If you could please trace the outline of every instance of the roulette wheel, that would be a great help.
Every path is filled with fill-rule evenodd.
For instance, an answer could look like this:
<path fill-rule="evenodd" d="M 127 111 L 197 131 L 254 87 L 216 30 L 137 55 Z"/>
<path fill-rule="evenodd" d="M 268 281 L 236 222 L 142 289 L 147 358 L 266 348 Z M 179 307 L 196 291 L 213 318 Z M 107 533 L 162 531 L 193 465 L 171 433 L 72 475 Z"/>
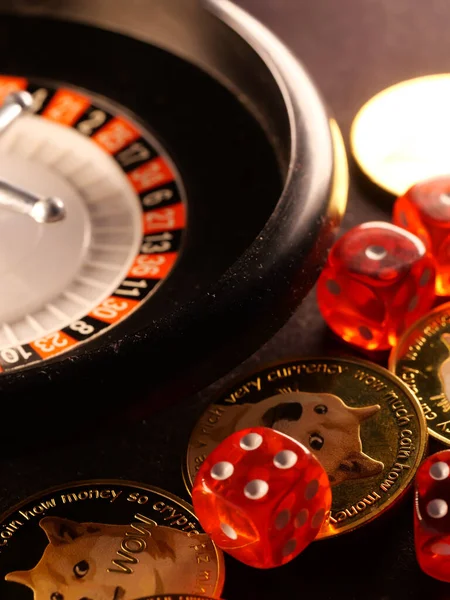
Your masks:
<path fill-rule="evenodd" d="M 12 98 L 29 98 L 29 105 L 0 134 L 0 179 L 36 199 L 57 198 L 63 208 L 57 222 L 39 222 L 21 202 L 0 201 L 0 392 L 5 420 L 20 412 L 24 426 L 45 414 L 46 422 L 59 420 L 70 403 L 87 402 L 91 418 L 144 397 L 155 407 L 202 388 L 246 358 L 283 325 L 313 285 L 342 215 L 346 198 L 346 162 L 338 127 L 329 116 L 315 87 L 302 66 L 274 35 L 233 3 L 221 0 L 71 1 L 34 0 L 0 1 L 0 98 L 5 112 Z"/>
<path fill-rule="evenodd" d="M 13 452 L 6 442 L 0 461 L 0 507 L 10 528 L 12 506 L 23 511 L 24 539 L 5 527 L 2 540 L 23 539 L 8 573 L 34 568 L 48 543 L 36 518 L 43 512 L 42 502 L 61 501 L 51 516 L 112 525 L 126 495 L 124 490 L 118 502 L 108 503 L 119 477 L 125 489 L 129 481 L 142 482 L 132 490 L 132 498 L 146 496 L 145 485 L 157 486 L 190 501 L 180 474 L 180 462 L 185 459 L 190 434 L 216 394 L 228 388 L 222 379 L 183 402 L 174 403 L 236 363 L 276 329 L 300 300 L 301 305 L 284 328 L 225 379 L 234 381 L 275 361 L 299 357 L 357 355 L 327 331 L 313 293 L 301 301 L 310 283 L 305 274 L 320 256 L 322 245 L 301 252 L 283 232 L 271 252 L 266 254 L 272 278 L 251 278 L 252 302 L 239 294 L 254 271 L 254 244 L 242 239 L 244 260 L 238 258 L 234 264 L 247 265 L 239 290 L 229 277 L 222 283 L 229 293 L 213 297 L 186 288 L 204 310 L 194 312 L 194 302 L 185 330 L 173 329 L 182 306 L 163 294 L 176 274 L 176 267 L 148 301 L 170 304 L 167 320 L 152 317 L 145 330 L 127 328 L 127 318 L 91 341 L 47 360 L 1 374 L 2 412 L 2 441 L 16 439 L 21 446 L 34 429 L 39 440 L 29 452 Z M 245 193 L 227 177 L 217 177 L 218 131 L 229 136 L 239 124 L 234 145 L 223 147 L 220 158 L 237 169 L 236 152 L 246 160 L 250 155 L 249 135 L 236 112 L 221 111 L 218 95 L 198 93 L 192 77 L 180 79 L 182 68 L 212 79 L 223 91 L 239 92 L 248 114 L 256 115 L 264 133 L 251 147 L 260 185 L 258 199 L 267 188 L 270 159 L 263 164 L 255 150 L 276 148 L 288 195 L 282 196 L 283 176 L 278 179 L 272 207 L 263 217 L 276 214 L 268 229 L 262 222 L 259 229 L 276 236 L 282 226 L 309 231 L 307 236 L 293 236 L 301 244 L 318 230 L 301 219 L 287 217 L 288 205 L 278 210 L 279 199 L 297 197 L 305 208 L 305 183 L 311 185 L 306 156 L 320 131 L 328 141 L 319 153 L 323 188 L 330 188 L 330 126 L 316 93 L 301 68 L 292 87 L 283 79 L 292 60 L 266 30 L 234 6 L 223 2 L 201 4 L 160 2 L 144 20 L 145 0 L 128 1 L 125 10 L 114 16 L 114 2 L 109 1 L 107 17 L 100 3 L 83 3 L 84 17 L 76 14 L 75 2 L 4 2 L 3 48 L 14 52 L 1 54 L 5 76 L 49 81 L 99 101 L 108 99 L 98 110 L 113 110 L 134 125 L 146 123 L 146 139 L 157 146 L 182 180 L 188 210 L 185 235 L 189 235 L 189 217 L 196 206 L 190 181 L 197 168 L 226 204 L 240 191 L 240 212 L 245 206 Z M 240 4 L 270 26 L 302 57 L 335 112 L 345 138 L 349 139 L 351 122 L 361 105 L 379 90 L 416 74 L 447 70 L 445 7 L 438 0 L 410 8 L 410 3 L 336 3 L 331 1 L 239 0 Z M 414 555 L 412 496 L 407 495 L 382 517 L 347 534 L 312 544 L 304 554 L 281 570 L 262 572 L 231 560 L 226 563 L 226 583 L 221 598 L 245 599 L 308 596 L 319 598 L 363 598 L 374 600 L 448 597 L 448 589 L 422 574 Z M 364 220 L 389 220 L 392 199 L 369 186 L 354 166 L 343 231 Z M 133 52 L 133 60 L 123 60 L 112 39 L 117 35 L 155 46 L 155 53 L 168 51 L 184 64 L 176 73 L 154 60 L 145 73 L 158 100 L 145 115 L 151 92 L 127 92 L 130 81 L 142 81 L 136 74 L 145 66 L 142 53 Z M 104 419 L 139 398 L 173 404 L 144 418 L 88 430 L 94 412 Z M 218 212 L 219 227 L 212 228 L 208 242 L 216 247 L 189 263 L 200 272 L 223 245 L 219 232 L 238 234 L 236 213 Z M 301 112 L 289 110 L 289 119 L 298 122 L 300 137 L 284 137 L 283 114 L 291 93 L 300 101 Z M 286 167 L 296 138 L 299 142 L 301 177 L 289 185 Z M 26 59 L 38 62 L 39 69 L 18 69 L 17 40 L 34 39 Z M 144 503 L 142 511 L 151 518 L 188 519 L 167 500 L 164 514 Z M 165 108 L 170 97 L 175 97 L 185 118 L 184 129 Z M 56 19 L 61 18 L 44 55 L 41 47 L 50 31 L 42 25 Z M 106 49 L 86 35 L 91 27 L 109 36 Z M 190 16 L 208 33 L 209 45 L 199 32 L 189 39 Z M 110 72 L 107 78 L 93 72 L 85 78 L 86 65 L 95 62 Z M 337 219 L 330 218 L 315 240 L 325 241 Z M 82 33 L 70 37 L 63 22 L 83 24 Z M 79 437 L 54 444 L 77 422 Z M 382 459 L 364 437 L 362 450 L 375 461 Z M 290 288 L 283 265 L 296 271 L 295 286 Z M 18 574 L 9 578 L 7 594 L 19 589 Z M 50 55 L 60 63 L 59 73 L 45 68 Z M 139 12 L 139 25 L 131 26 L 127 10 Z M 223 302 L 213 314 L 204 311 L 209 302 Z M 362 507 L 352 500 L 349 522 Z M 63 53 L 58 47 L 74 57 L 70 73 Z M 375 414 L 363 423 L 370 428 L 377 418 Z M 112 507 L 103 513 L 97 501 Z M 152 589 L 132 596 L 149 597 Z M 34 193 L 48 195 L 50 191 L 35 189 Z M 203 215 L 209 204 L 198 204 Z M 372 489 L 385 499 L 380 486 Z M 211 327 L 200 328 L 203 317 Z M 171 14 L 161 9 L 177 6 Z M 249 56 L 248 68 L 239 74 Z"/>

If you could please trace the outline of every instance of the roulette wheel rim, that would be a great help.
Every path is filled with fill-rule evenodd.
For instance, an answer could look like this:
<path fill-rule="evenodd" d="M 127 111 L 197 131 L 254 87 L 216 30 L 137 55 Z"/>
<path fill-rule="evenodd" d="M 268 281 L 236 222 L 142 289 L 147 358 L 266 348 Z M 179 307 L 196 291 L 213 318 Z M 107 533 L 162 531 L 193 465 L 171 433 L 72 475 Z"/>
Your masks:
<path fill-rule="evenodd" d="M 84 3 L 75 1 L 66 3 L 18 1 L 0 3 L 0 13 L 43 16 L 86 24 L 133 37 L 169 51 L 211 74 L 228 89 L 241 89 L 243 100 L 262 125 L 275 148 L 283 175 L 283 189 L 272 213 L 255 239 L 209 288 L 185 303 L 180 303 L 156 322 L 149 322 L 137 332 L 122 332 L 119 338 L 104 339 L 98 347 L 81 346 L 80 350 L 0 376 L 0 388 L 6 412 L 17 410 L 17 401 L 30 392 L 43 395 L 54 410 L 53 415 L 60 419 L 61 398 L 74 403 L 87 393 L 94 399 L 99 414 L 104 414 L 104 406 L 111 407 L 151 397 L 153 405 L 163 404 L 201 389 L 248 357 L 285 323 L 314 284 L 345 208 L 348 184 L 345 152 L 338 126 L 329 115 L 314 84 L 303 67 L 284 45 L 260 23 L 229 1 L 218 0 L 163 3 L 153 0 L 129 4 L 121 20 L 117 12 L 124 2 L 108 2 L 108 11 L 101 7 L 101 2 Z M 191 40 L 177 38 L 172 26 L 175 13 L 177 22 L 192 26 Z M 150 33 L 147 11 L 149 6 L 162 18 Z M 192 44 L 201 29 L 205 38 Z M 247 76 L 257 65 L 257 77 Z M 228 44 L 226 53 L 222 43 L 225 39 Z"/>

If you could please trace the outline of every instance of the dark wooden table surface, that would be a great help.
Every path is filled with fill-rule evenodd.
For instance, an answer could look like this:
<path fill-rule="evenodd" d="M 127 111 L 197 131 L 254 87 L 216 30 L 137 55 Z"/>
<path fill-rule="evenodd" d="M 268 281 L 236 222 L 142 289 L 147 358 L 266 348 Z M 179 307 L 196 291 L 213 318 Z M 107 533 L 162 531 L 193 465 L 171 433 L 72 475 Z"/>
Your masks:
<path fill-rule="evenodd" d="M 443 0 L 239 0 L 240 4 L 273 29 L 298 56 L 310 72 L 342 129 L 346 143 L 352 119 L 361 105 L 375 93 L 388 85 L 413 76 L 450 70 L 450 2 Z M 319 315 L 313 291 L 286 326 L 266 345 L 233 373 L 198 396 L 146 418 L 85 437 L 82 431 L 76 440 L 71 439 L 56 449 L 45 445 L 32 452 L 0 458 L 0 509 L 46 487 L 76 479 L 117 478 L 149 482 L 189 499 L 182 482 L 180 466 L 191 430 L 213 393 L 230 379 L 265 362 L 296 356 L 330 354 L 346 350 L 329 334 Z M 390 515 L 343 537 L 313 544 L 294 562 L 281 569 L 266 571 L 253 570 L 227 558 L 227 578 L 223 597 L 229 600 L 289 598 L 389 600 L 450 598 L 450 586 L 433 581 L 421 573 L 415 560 L 413 547 L 411 497 Z M 348 209 L 342 230 L 363 221 L 388 218 L 392 199 L 368 184 L 351 163 L 351 185 Z M 20 437 L 20 423 L 3 425 L 15 428 Z M 82 404 L 72 410 L 83 410 Z"/>

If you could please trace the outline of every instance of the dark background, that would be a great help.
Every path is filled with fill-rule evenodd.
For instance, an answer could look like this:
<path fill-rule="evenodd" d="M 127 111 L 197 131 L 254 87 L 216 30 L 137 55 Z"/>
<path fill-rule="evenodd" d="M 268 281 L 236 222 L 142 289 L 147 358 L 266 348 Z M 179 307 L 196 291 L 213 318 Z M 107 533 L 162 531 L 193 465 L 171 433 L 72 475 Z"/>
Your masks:
<path fill-rule="evenodd" d="M 351 122 L 360 106 L 374 94 L 389 85 L 414 76 L 450 70 L 450 3 L 446 0 L 238 0 L 240 4 L 273 29 L 295 52 L 312 75 L 341 128 L 347 145 Z M 265 363 L 287 357 L 349 352 L 329 334 L 318 313 L 313 292 L 287 325 L 263 348 L 232 374 L 199 395 L 148 417 L 125 421 L 111 429 L 86 436 L 80 430 L 78 439 L 68 438 L 66 444 L 49 445 L 43 440 L 43 446 L 21 455 L 5 453 L 0 461 L 0 510 L 41 489 L 75 479 L 120 478 L 142 481 L 165 488 L 188 499 L 181 477 L 181 464 L 191 429 L 213 394 L 231 378 Z M 313 544 L 292 563 L 280 569 L 268 571 L 253 570 L 227 558 L 227 578 L 223 597 L 229 600 L 288 598 L 394 600 L 431 598 L 450 599 L 450 586 L 434 581 L 420 572 L 415 561 L 412 530 L 412 504 L 410 495 L 385 517 L 342 537 Z M 351 184 L 349 203 L 343 230 L 363 221 L 388 218 L 393 199 L 366 182 L 350 160 Z M 2 422 L 2 428 L 13 429 L 20 441 L 22 424 L 19 419 L 13 422 Z M 68 420 L 73 412 L 90 412 L 81 399 L 79 404 L 68 406 Z M 37 400 L 45 412 L 45 398 Z M 386 356 L 375 357 L 384 365 Z"/>

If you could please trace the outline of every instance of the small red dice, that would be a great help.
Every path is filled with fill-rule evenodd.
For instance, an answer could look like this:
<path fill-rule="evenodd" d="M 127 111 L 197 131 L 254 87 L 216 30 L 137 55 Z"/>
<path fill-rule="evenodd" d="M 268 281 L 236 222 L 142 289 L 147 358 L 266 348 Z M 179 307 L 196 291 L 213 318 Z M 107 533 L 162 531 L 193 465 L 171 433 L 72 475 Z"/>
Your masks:
<path fill-rule="evenodd" d="M 394 205 L 393 216 L 393 222 L 419 236 L 433 254 L 437 264 L 436 293 L 441 296 L 450 295 L 450 176 L 423 181 L 413 186 L 402 196 L 398 198 Z"/>
<path fill-rule="evenodd" d="M 435 299 L 435 262 L 420 239 L 401 228 L 386 222 L 368 222 L 352 229 L 340 238 L 331 249 L 327 263 L 318 280 L 317 296 L 320 311 L 331 329 L 345 340 L 357 346 L 370 350 L 383 350 L 395 345 L 402 331 L 430 309 Z"/>
<path fill-rule="evenodd" d="M 327 474 L 317 459 L 300 443 L 288 436 L 272 429 L 261 427 L 254 427 L 237 432 L 225 439 L 207 458 L 199 470 L 194 483 L 192 498 L 196 514 L 205 530 L 219 547 L 245 564 L 259 568 L 271 568 L 287 563 L 300 553 L 317 535 L 329 514 L 331 503 L 331 490 Z"/>
<path fill-rule="evenodd" d="M 443 581 L 450 582 L 450 450 L 444 450 L 429 457 L 423 462 L 417 473 L 415 483 L 415 499 L 414 520 L 415 546 L 417 559 L 422 570 L 432 577 Z"/>

